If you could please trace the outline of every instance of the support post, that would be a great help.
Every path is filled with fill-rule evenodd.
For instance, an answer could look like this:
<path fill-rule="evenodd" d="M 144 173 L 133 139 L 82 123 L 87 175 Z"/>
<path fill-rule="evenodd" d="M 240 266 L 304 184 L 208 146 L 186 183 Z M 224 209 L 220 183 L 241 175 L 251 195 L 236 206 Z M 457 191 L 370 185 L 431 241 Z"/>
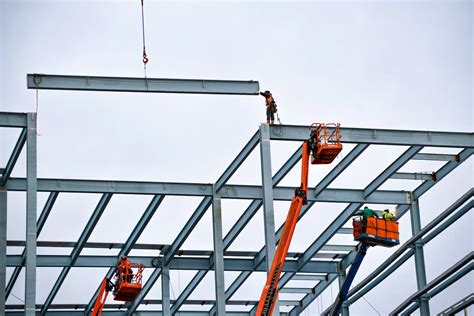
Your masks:
<path fill-rule="evenodd" d="M 171 316 L 170 305 L 170 281 L 169 268 L 167 265 L 163 265 L 162 268 L 161 276 L 162 286 L 162 315 L 165 316 Z"/>
<path fill-rule="evenodd" d="M 344 268 L 340 262 L 338 268 L 339 269 L 338 274 L 338 278 L 339 288 L 341 292 L 341 290 L 346 280 L 346 272 Z M 341 309 L 341 315 L 344 316 L 349 316 L 349 304 L 347 299 L 344 301 L 343 301 Z"/>
<path fill-rule="evenodd" d="M 425 264 L 423 247 L 423 243 L 421 239 L 419 239 L 414 242 L 414 246 L 415 266 L 416 271 L 417 287 L 418 290 L 422 289 L 427 283 L 426 278 Z M 415 235 L 421 230 L 421 223 L 418 199 L 414 198 L 412 194 L 411 209 L 410 214 L 411 218 L 412 234 Z M 430 315 L 429 303 L 429 299 L 425 296 L 420 296 L 420 314 L 423 316 Z"/>
<path fill-rule="evenodd" d="M 263 198 L 264 226 L 265 241 L 267 273 L 270 271 L 275 252 L 276 245 L 275 228 L 274 216 L 273 197 L 273 188 L 272 177 L 271 158 L 270 135 L 270 128 L 268 124 L 260 124 L 260 137 L 261 171 L 262 180 Z M 279 304 L 276 300 L 273 315 L 278 316 L 279 314 Z"/>
<path fill-rule="evenodd" d="M 214 260 L 215 282 L 216 309 L 217 315 L 225 315 L 225 292 L 224 269 L 224 259 L 223 257 L 224 253 L 222 223 L 222 215 L 221 200 L 220 196 L 216 193 L 216 187 L 214 184 L 213 189 L 212 216 L 213 220 Z"/>
<path fill-rule="evenodd" d="M 7 193 L 4 187 L 0 187 L 0 311 L 5 311 L 6 291 L 6 271 L 7 249 Z"/>
<path fill-rule="evenodd" d="M 25 251 L 26 255 L 25 270 L 25 316 L 35 316 L 36 305 L 36 260 L 37 250 L 36 246 L 37 232 L 36 222 L 37 214 L 37 138 L 36 117 L 36 113 L 27 113 L 27 172 L 26 213 L 26 244 Z"/>

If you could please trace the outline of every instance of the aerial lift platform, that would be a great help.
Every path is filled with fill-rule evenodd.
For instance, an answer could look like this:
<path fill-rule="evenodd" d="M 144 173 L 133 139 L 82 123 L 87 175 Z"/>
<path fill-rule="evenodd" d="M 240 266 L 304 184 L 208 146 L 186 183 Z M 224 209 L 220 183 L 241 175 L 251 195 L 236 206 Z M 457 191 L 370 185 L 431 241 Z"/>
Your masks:
<path fill-rule="evenodd" d="M 138 295 L 142 288 L 142 274 L 144 266 L 143 264 L 134 263 L 129 261 L 126 257 L 122 257 L 118 263 L 115 277 L 116 279 L 114 284 L 110 279 L 104 278 L 101 285 L 97 298 L 92 311 L 91 316 L 97 316 L 101 315 L 108 295 L 111 290 L 115 301 L 119 301 L 132 302 Z M 134 273 L 132 268 L 137 268 L 136 272 Z"/>

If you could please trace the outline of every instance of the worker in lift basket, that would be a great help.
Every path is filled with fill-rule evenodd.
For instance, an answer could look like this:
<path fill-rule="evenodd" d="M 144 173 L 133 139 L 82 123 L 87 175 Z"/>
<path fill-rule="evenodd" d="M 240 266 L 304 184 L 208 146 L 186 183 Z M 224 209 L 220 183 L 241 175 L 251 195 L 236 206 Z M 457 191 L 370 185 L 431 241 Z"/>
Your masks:
<path fill-rule="evenodd" d="M 383 214 L 383 218 L 388 221 L 393 221 L 395 216 L 393 215 L 395 214 L 391 213 L 388 209 L 385 209 Z"/>
<path fill-rule="evenodd" d="M 133 275 L 133 271 L 131 268 L 131 264 L 127 257 L 122 255 L 118 264 L 118 274 L 122 273 L 122 280 L 120 280 L 120 282 L 124 282 L 125 281 L 129 283 L 132 281 Z M 127 271 L 126 275 L 126 279 L 125 276 L 125 271 Z"/>
<path fill-rule="evenodd" d="M 371 209 L 366 206 L 365 206 L 363 210 L 359 210 L 355 213 L 353 214 L 356 215 L 365 216 L 378 218 L 379 217 L 376 211 L 375 211 Z"/>
<path fill-rule="evenodd" d="M 274 123 L 274 115 L 277 111 L 277 106 L 275 101 L 270 91 L 266 90 L 265 92 L 260 92 L 260 96 L 261 95 L 265 97 L 266 107 L 266 112 L 267 124 L 269 124 L 273 125 Z"/>

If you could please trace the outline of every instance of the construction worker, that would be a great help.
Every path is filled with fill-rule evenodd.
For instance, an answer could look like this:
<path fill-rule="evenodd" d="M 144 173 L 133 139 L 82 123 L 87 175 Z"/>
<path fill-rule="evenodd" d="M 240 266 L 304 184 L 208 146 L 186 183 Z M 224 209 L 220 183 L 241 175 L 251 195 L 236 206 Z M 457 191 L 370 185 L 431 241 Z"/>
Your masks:
<path fill-rule="evenodd" d="M 261 95 L 265 97 L 266 107 L 266 112 L 267 124 L 273 125 L 274 123 L 274 115 L 277 111 L 277 106 L 275 101 L 270 91 L 266 90 L 265 92 L 260 92 L 260 96 Z"/>
<path fill-rule="evenodd" d="M 353 214 L 356 215 L 365 216 L 378 218 L 379 217 L 376 211 L 375 211 L 371 209 L 366 206 L 365 206 L 363 210 L 360 210 Z"/>
<path fill-rule="evenodd" d="M 117 275 L 119 282 L 124 282 L 122 281 L 130 282 L 132 282 L 131 281 L 133 277 L 133 271 L 131 268 L 131 264 L 127 257 L 125 256 L 121 256 L 120 260 L 117 265 Z"/>
<path fill-rule="evenodd" d="M 383 218 L 388 221 L 393 221 L 395 216 L 387 209 L 385 209 L 383 213 Z"/>

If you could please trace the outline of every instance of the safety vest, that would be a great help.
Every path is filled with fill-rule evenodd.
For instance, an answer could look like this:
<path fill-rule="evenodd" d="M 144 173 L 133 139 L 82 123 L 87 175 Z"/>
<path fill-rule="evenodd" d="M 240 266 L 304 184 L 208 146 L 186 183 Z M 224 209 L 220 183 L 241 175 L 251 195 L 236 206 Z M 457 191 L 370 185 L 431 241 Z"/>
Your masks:
<path fill-rule="evenodd" d="M 383 218 L 386 220 L 390 221 L 394 219 L 394 215 L 392 213 L 388 212 L 384 212 L 383 214 Z"/>

